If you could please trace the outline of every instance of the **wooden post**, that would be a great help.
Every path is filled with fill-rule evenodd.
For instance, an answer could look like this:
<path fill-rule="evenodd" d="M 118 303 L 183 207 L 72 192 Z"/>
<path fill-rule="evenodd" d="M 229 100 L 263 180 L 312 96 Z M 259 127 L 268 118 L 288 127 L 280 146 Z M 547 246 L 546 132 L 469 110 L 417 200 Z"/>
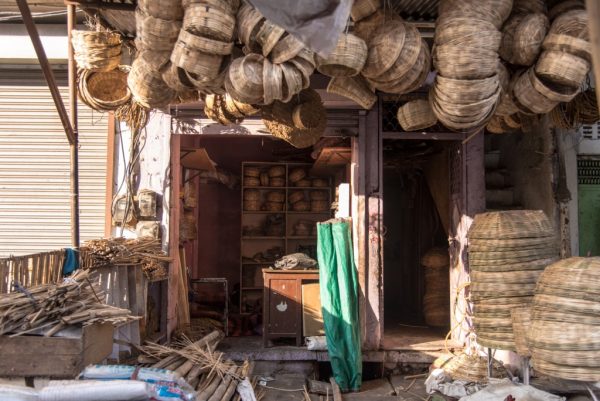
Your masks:
<path fill-rule="evenodd" d="M 181 176 L 180 153 L 180 135 L 171 135 L 171 142 L 170 182 L 169 217 L 169 254 L 172 260 L 169 270 L 168 289 L 167 333 L 168 339 L 177 326 L 177 304 L 179 283 L 181 270 L 179 254 L 179 235 L 180 197 Z"/>
<path fill-rule="evenodd" d="M 592 53 L 593 69 L 596 85 L 596 95 L 598 100 L 598 106 L 600 111 L 600 3 L 596 0 L 586 0 L 586 7 L 588 14 L 588 24 Z"/>

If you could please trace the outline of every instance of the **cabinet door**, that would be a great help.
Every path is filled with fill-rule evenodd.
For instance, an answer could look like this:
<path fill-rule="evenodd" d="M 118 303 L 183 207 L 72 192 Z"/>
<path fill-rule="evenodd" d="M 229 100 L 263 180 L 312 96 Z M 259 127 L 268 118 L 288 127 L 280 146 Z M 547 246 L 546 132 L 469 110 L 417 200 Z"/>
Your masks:
<path fill-rule="evenodd" d="M 297 286 L 296 279 L 276 279 L 274 278 L 270 280 L 269 307 L 269 326 L 268 330 L 269 334 L 288 335 L 294 335 L 298 332 L 300 323 L 298 318 L 300 315 L 300 295 Z"/>

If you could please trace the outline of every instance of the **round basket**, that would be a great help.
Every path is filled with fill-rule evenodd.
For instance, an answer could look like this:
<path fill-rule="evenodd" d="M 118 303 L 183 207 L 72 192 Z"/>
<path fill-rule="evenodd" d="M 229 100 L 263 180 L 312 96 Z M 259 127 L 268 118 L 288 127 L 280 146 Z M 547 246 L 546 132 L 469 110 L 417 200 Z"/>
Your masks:
<path fill-rule="evenodd" d="M 278 64 L 273 64 L 269 59 L 265 58 L 263 61 L 263 101 L 260 103 L 268 105 L 272 103 L 276 100 L 281 100 L 283 97 L 283 75 L 281 66 Z"/>
<path fill-rule="evenodd" d="M 285 175 L 285 167 L 283 166 L 272 166 L 274 167 L 270 167 L 268 173 L 270 178 L 280 177 L 284 177 Z"/>
<path fill-rule="evenodd" d="M 313 212 L 325 212 L 329 210 L 330 209 L 330 205 L 328 201 L 324 200 L 312 200 L 310 203 L 310 210 Z"/>
<path fill-rule="evenodd" d="M 328 193 L 327 191 L 319 190 L 314 190 L 310 192 L 310 200 L 313 201 L 317 201 L 324 200 L 322 201 L 328 200 Z"/>
<path fill-rule="evenodd" d="M 436 46 L 443 45 L 461 45 L 472 46 L 476 45 L 482 49 L 491 50 L 497 50 L 500 45 L 502 39 L 502 35 L 493 24 L 486 20 L 467 18 L 469 17 L 454 17 L 452 18 L 440 18 L 436 24 L 434 42 Z"/>
<path fill-rule="evenodd" d="M 284 187 L 285 185 L 285 178 L 279 177 L 271 177 L 270 180 L 270 186 L 273 187 Z"/>
<path fill-rule="evenodd" d="M 319 114 L 314 112 L 313 108 L 313 104 L 309 103 L 305 103 L 299 105 L 294 108 L 292 115 L 292 120 L 295 127 L 302 129 L 307 129 L 317 127 L 321 123 L 321 119 Z"/>
<path fill-rule="evenodd" d="M 310 209 L 310 205 L 308 201 L 301 200 L 293 204 L 292 205 L 292 210 L 296 212 L 302 212 L 309 211 Z"/>
<path fill-rule="evenodd" d="M 315 68 L 314 55 L 305 49 L 304 49 L 296 56 L 287 63 L 282 64 L 282 66 L 289 90 L 289 93 L 293 93 L 293 89 L 297 88 L 296 78 L 290 85 L 290 80 L 287 77 L 285 66 L 290 65 L 294 67 L 296 71 L 293 71 L 295 78 L 299 72 L 301 80 L 300 89 L 307 89 L 310 85 L 310 77 L 314 72 Z"/>
<path fill-rule="evenodd" d="M 268 173 L 260 173 L 260 175 L 259 177 L 261 186 L 268 187 L 270 182 L 269 179 Z"/>
<path fill-rule="evenodd" d="M 287 62 L 279 65 L 283 74 L 282 91 L 282 97 L 281 101 L 285 103 L 289 102 L 292 98 L 292 97 L 300 92 L 304 86 L 304 74 L 301 70 L 296 67 L 292 59 L 292 62 Z"/>
<path fill-rule="evenodd" d="M 224 42 L 232 42 L 236 20 L 231 14 L 215 7 L 208 7 L 203 4 L 192 4 L 186 9 L 183 21 L 183 29 L 193 34 Z"/>
<path fill-rule="evenodd" d="M 190 5 L 199 3 L 210 7 L 214 7 L 233 15 L 235 14 L 240 6 L 240 0 L 183 0 L 182 5 L 184 9 L 190 6 Z"/>
<path fill-rule="evenodd" d="M 388 23 L 381 25 L 373 31 L 368 43 L 369 48 L 367 57 L 362 71 L 362 75 L 368 78 L 374 78 L 382 75 L 393 66 L 400 55 L 404 46 L 406 34 L 406 25 L 400 21 L 389 21 Z"/>
<path fill-rule="evenodd" d="M 137 35 L 141 39 L 143 48 L 160 51 L 171 51 L 179 35 L 181 27 L 181 22 L 178 21 L 166 20 L 148 15 L 141 22 L 143 35 Z"/>
<path fill-rule="evenodd" d="M 226 42 L 209 38 L 203 36 L 199 36 L 181 29 L 178 37 L 178 41 L 184 43 L 188 47 L 193 48 L 207 54 L 220 55 L 228 55 L 232 53 L 233 46 L 233 42 Z"/>
<path fill-rule="evenodd" d="M 165 82 L 169 87 L 177 92 L 185 92 L 183 91 L 194 89 L 194 86 L 188 78 L 184 70 L 169 62 L 167 68 L 166 66 L 162 73 L 162 77 Z"/>
<path fill-rule="evenodd" d="M 309 179 L 302 179 L 294 183 L 294 186 L 297 187 L 310 187 L 311 185 L 311 180 Z"/>
<path fill-rule="evenodd" d="M 235 100 L 228 94 L 226 94 L 225 100 L 227 107 L 233 110 L 234 109 L 238 110 L 243 116 L 251 116 L 257 114 L 260 110 L 252 105 L 247 103 L 243 103 Z"/>
<path fill-rule="evenodd" d="M 248 177 L 244 177 L 243 182 L 244 186 L 249 187 L 256 187 L 260 186 L 260 179 L 256 177 L 250 177 L 246 176 Z"/>
<path fill-rule="evenodd" d="M 183 19 L 184 12 L 182 2 L 179 0 L 163 0 L 159 1 L 151 0 L 142 0 L 138 2 L 138 7 L 146 14 L 158 18 L 175 21 Z"/>
<path fill-rule="evenodd" d="M 305 200 L 305 195 L 304 191 L 294 191 L 290 193 L 288 197 L 290 203 L 293 204 L 297 202 Z"/>
<path fill-rule="evenodd" d="M 364 67 L 368 52 L 367 44 L 360 38 L 352 34 L 346 34 L 342 33 L 335 48 L 327 58 L 323 58 L 318 55 L 315 57 L 318 71 L 325 75 L 333 77 L 352 76 L 359 74 Z"/>
<path fill-rule="evenodd" d="M 263 99 L 264 92 L 263 83 L 263 62 L 264 58 L 260 55 L 256 54 L 251 54 L 241 58 L 236 58 L 231 64 L 225 82 L 225 86 L 229 94 L 237 101 L 252 104 L 260 103 Z"/>
<path fill-rule="evenodd" d="M 257 190 L 252 189 L 248 189 L 244 191 L 244 194 L 243 199 L 246 201 L 259 201 L 260 199 L 260 192 Z"/>
<path fill-rule="evenodd" d="M 243 2 L 237 13 L 237 26 L 238 36 L 241 42 L 252 52 L 260 52 L 260 47 L 256 41 L 256 36 L 264 21 L 263 16 L 247 2 Z"/>
<path fill-rule="evenodd" d="M 537 76 L 534 70 L 530 69 L 528 73 L 530 78 L 531 83 L 535 90 L 550 100 L 558 102 L 570 102 L 580 91 L 580 87 L 575 88 L 556 84 Z"/>
<path fill-rule="evenodd" d="M 377 100 L 377 97 L 366 81 L 361 75 L 358 75 L 353 77 L 335 77 L 331 79 L 327 87 L 327 92 L 339 95 L 347 98 L 353 101 L 365 109 L 369 110 L 373 107 Z"/>
<path fill-rule="evenodd" d="M 500 29 L 512 11 L 513 0 L 487 0 L 483 1 L 477 0 L 446 0 L 441 2 L 438 11 L 439 17 L 462 16 L 468 16 L 475 19 L 479 18 L 487 20 L 493 23 L 496 28 Z"/>
<path fill-rule="evenodd" d="M 520 75 L 514 86 L 513 91 L 515 97 L 518 103 L 534 113 L 540 114 L 544 114 L 552 110 L 559 102 L 550 99 L 536 89 L 531 81 L 532 75 L 536 75 L 532 68 L 530 70 Z"/>
<path fill-rule="evenodd" d="M 280 64 L 290 60 L 297 56 L 300 51 L 304 48 L 304 44 L 300 40 L 296 39 L 293 35 L 287 34 L 275 44 L 270 54 L 271 60 L 274 63 Z"/>
<path fill-rule="evenodd" d="M 127 79 L 130 67 L 126 66 L 120 66 L 119 68 L 105 72 L 95 72 L 88 70 L 81 70 L 78 83 L 79 93 L 81 100 L 93 109 L 100 111 L 113 111 L 130 100 L 131 96 L 131 92 L 127 86 Z"/>
<path fill-rule="evenodd" d="M 375 81 L 371 81 L 372 85 L 383 92 L 395 94 L 402 94 L 411 92 L 422 86 L 424 84 L 431 69 L 431 58 L 429 48 L 423 39 L 421 49 L 417 61 L 407 73 L 393 81 L 386 83 L 382 83 Z"/>
<path fill-rule="evenodd" d="M 447 360 L 441 367 L 443 370 L 451 376 L 453 380 L 460 380 L 468 382 L 484 383 L 488 383 L 488 361 L 487 357 L 476 355 L 471 355 L 464 353 L 462 353 L 457 356 L 454 356 Z M 494 359 L 492 362 L 492 376 L 496 378 L 505 377 L 504 369 L 501 363 Z"/>
<path fill-rule="evenodd" d="M 118 67 L 120 63 L 122 44 L 121 36 L 117 33 L 113 32 L 83 31 L 73 29 L 71 41 L 74 51 L 74 57 L 79 68 L 95 71 L 109 71 Z"/>
<path fill-rule="evenodd" d="M 313 178 L 312 181 L 312 186 L 315 187 L 326 187 L 328 186 L 328 182 L 326 179 L 318 178 Z"/>
<path fill-rule="evenodd" d="M 245 200 L 243 203 L 244 210 L 247 211 L 259 211 L 261 210 L 261 206 L 260 201 L 256 200 Z"/>
<path fill-rule="evenodd" d="M 284 203 L 282 202 L 273 202 L 267 201 L 265 204 L 265 210 L 268 211 L 276 212 L 283 211 L 284 209 Z"/>
<path fill-rule="evenodd" d="M 513 210 L 509 211 L 492 212 L 477 214 L 474 219 L 468 234 L 469 238 L 489 240 L 530 238 L 554 238 L 555 234 L 551 223 L 542 210 Z"/>
<path fill-rule="evenodd" d="M 142 57 L 138 57 L 133 63 L 127 78 L 127 83 L 130 90 L 135 101 L 147 108 L 159 108 L 165 106 L 175 98 L 175 91 L 168 87 L 162 78 L 161 73 L 144 62 Z"/>
<path fill-rule="evenodd" d="M 307 176 L 307 173 L 305 169 L 301 168 L 295 168 L 290 171 L 289 175 L 289 179 L 291 183 L 294 183 L 302 179 Z"/>
<path fill-rule="evenodd" d="M 539 54 L 541 47 L 543 41 L 549 28 L 549 23 L 547 17 L 543 14 L 539 13 L 537 14 L 529 14 L 513 15 L 503 27 L 503 31 L 502 42 L 499 51 L 500 56 L 505 60 L 516 65 L 530 66 L 534 64 Z"/>
<path fill-rule="evenodd" d="M 431 108 L 428 100 L 419 99 L 417 100 L 410 101 L 400 106 L 397 112 L 397 118 L 402 128 L 407 132 L 421 130 L 432 126 L 437 123 L 437 119 Z"/>
<path fill-rule="evenodd" d="M 440 247 L 436 247 L 428 250 L 422 257 L 420 262 L 422 266 L 429 268 L 443 268 L 449 266 L 449 262 L 450 263 L 448 250 Z"/>
<path fill-rule="evenodd" d="M 543 51 L 536 64 L 535 69 L 537 75 L 555 83 L 575 88 L 579 88 L 585 80 L 590 68 L 589 62 L 582 58 L 565 52 L 555 51 Z"/>
<path fill-rule="evenodd" d="M 547 14 L 547 9 L 546 5 L 545 0 L 514 0 L 513 5 L 512 14 L 519 14 L 540 13 Z"/>
<path fill-rule="evenodd" d="M 484 49 L 470 45 L 468 47 L 464 45 L 449 45 L 436 45 L 433 56 L 433 63 L 437 71 L 444 77 L 459 79 L 480 79 L 493 76 L 497 74 L 499 58 L 496 50 L 490 50 Z"/>
<path fill-rule="evenodd" d="M 411 71 L 421 55 L 421 46 L 426 45 L 422 40 L 419 32 L 417 28 L 411 25 L 405 27 L 404 41 L 400 54 L 392 66 L 383 73 L 375 77 L 370 77 L 370 80 L 379 84 L 384 84 L 394 82 L 405 77 L 409 71 Z"/>
<path fill-rule="evenodd" d="M 378 10 L 382 8 L 382 0 L 356 0 L 353 4 L 351 10 L 350 15 L 353 21 L 357 22 L 365 18 L 370 16 Z"/>
<path fill-rule="evenodd" d="M 195 74 L 202 79 L 213 79 L 217 77 L 220 71 L 220 68 L 223 61 L 223 56 L 219 55 L 204 53 L 192 47 L 189 47 L 185 42 L 179 41 L 175 45 L 174 49 L 171 55 L 170 60 L 173 64 L 191 74 Z"/>
<path fill-rule="evenodd" d="M 553 34 L 551 33 L 546 36 L 541 47 L 545 50 L 562 51 L 582 58 L 591 63 L 591 44 L 587 40 L 581 39 L 566 35 L 560 34 Z"/>
<path fill-rule="evenodd" d="M 256 167 L 245 167 L 244 171 L 244 175 L 247 177 L 253 177 L 258 178 L 260 175 L 260 169 Z"/>
<path fill-rule="evenodd" d="M 588 13 L 584 8 L 579 10 L 572 10 L 561 14 L 553 20 L 549 32 L 553 34 L 562 34 L 589 41 L 588 20 Z"/>
<path fill-rule="evenodd" d="M 283 203 L 285 200 L 285 193 L 280 191 L 271 191 L 267 193 L 267 200 L 270 202 L 278 202 Z"/>
<path fill-rule="evenodd" d="M 519 355 L 529 357 L 531 354 L 527 342 L 528 331 L 531 323 L 531 309 L 528 307 L 521 307 L 519 308 L 515 308 L 511 310 L 512 323 L 516 350 Z"/>
<path fill-rule="evenodd" d="M 269 55 L 275 46 L 285 33 L 284 29 L 268 20 L 266 20 L 262 25 L 258 31 L 256 35 L 256 41 L 261 47 L 263 56 L 266 57 Z"/>

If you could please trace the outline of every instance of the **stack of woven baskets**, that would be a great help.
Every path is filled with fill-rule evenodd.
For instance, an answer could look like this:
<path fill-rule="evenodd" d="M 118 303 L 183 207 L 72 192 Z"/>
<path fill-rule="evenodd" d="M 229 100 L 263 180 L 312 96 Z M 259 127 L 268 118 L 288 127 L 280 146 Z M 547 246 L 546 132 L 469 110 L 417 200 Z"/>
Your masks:
<path fill-rule="evenodd" d="M 498 76 L 499 62 L 498 51 L 502 36 L 499 30 L 511 12 L 512 0 L 443 0 L 440 5 L 434 40 L 435 45 L 434 49 L 433 62 L 438 74 L 430 94 L 430 101 L 433 110 L 440 122 L 450 129 L 465 130 L 484 126 L 493 114 L 502 90 Z"/>
<path fill-rule="evenodd" d="M 541 50 L 542 43 L 545 37 L 549 27 L 549 23 L 548 19 L 544 13 L 515 13 L 514 11 L 504 25 L 502 32 L 502 39 L 499 51 L 500 57 L 507 62 L 514 65 L 526 66 L 530 66 L 534 64 Z"/>
<path fill-rule="evenodd" d="M 288 197 L 290 208 L 290 210 L 297 212 L 304 212 L 310 210 L 310 203 L 307 201 L 305 192 L 302 190 L 295 190 L 290 192 Z"/>
<path fill-rule="evenodd" d="M 266 201 L 264 206 L 264 210 L 269 211 L 283 211 L 285 204 L 285 193 L 282 191 L 271 191 L 266 194 Z"/>
<path fill-rule="evenodd" d="M 524 306 L 531 302 L 538 277 L 546 267 L 558 259 L 558 249 L 553 227 L 543 211 L 518 210 L 512 211 L 493 212 L 476 215 L 468 233 L 469 243 L 469 264 L 471 271 L 471 285 L 470 289 L 474 315 L 473 321 L 479 345 L 491 348 L 514 350 L 515 344 L 511 316 L 511 310 L 516 307 Z"/>
<path fill-rule="evenodd" d="M 546 268 L 538 282 L 531 312 L 531 324 L 528 334 L 527 340 L 532 356 L 532 362 L 535 370 L 548 375 L 565 379 L 593 382 L 600 381 L 600 305 L 598 301 L 600 294 L 600 257 L 586 258 L 575 257 L 560 261 Z"/>
<path fill-rule="evenodd" d="M 224 95 L 209 95 L 205 96 L 205 104 L 204 111 L 207 117 L 223 125 L 238 124 L 242 122 L 245 117 L 254 115 L 260 110 L 249 104 L 239 102 L 234 99 L 227 93 Z"/>
<path fill-rule="evenodd" d="M 435 327 L 444 327 L 450 325 L 450 316 L 449 293 L 450 289 L 449 280 L 449 254 L 447 249 L 439 248 L 432 248 L 424 254 L 421 260 L 421 264 L 425 269 L 425 292 L 423 300 L 423 308 L 425 321 L 427 325 Z"/>

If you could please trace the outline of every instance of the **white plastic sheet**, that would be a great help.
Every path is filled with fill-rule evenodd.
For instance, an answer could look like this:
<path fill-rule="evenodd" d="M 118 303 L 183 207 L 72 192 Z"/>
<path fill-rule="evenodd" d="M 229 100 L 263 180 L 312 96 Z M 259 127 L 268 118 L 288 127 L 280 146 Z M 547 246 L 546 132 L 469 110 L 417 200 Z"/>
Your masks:
<path fill-rule="evenodd" d="M 152 395 L 152 391 L 147 383 L 139 381 L 117 380 L 100 381 L 86 380 L 84 381 L 51 381 L 48 386 L 39 391 L 39 401 L 137 401 L 146 400 Z"/>
<path fill-rule="evenodd" d="M 37 390 L 28 387 L 11 385 L 0 385 L 0 400 L 5 401 L 38 401 L 39 399 Z"/>
<path fill-rule="evenodd" d="M 504 380 L 494 381 L 485 388 L 478 392 L 468 396 L 460 398 L 460 401 L 504 401 L 509 394 L 518 401 L 564 401 L 565 397 L 554 395 L 540 390 L 533 387 L 520 384 L 516 384 L 505 378 Z"/>

